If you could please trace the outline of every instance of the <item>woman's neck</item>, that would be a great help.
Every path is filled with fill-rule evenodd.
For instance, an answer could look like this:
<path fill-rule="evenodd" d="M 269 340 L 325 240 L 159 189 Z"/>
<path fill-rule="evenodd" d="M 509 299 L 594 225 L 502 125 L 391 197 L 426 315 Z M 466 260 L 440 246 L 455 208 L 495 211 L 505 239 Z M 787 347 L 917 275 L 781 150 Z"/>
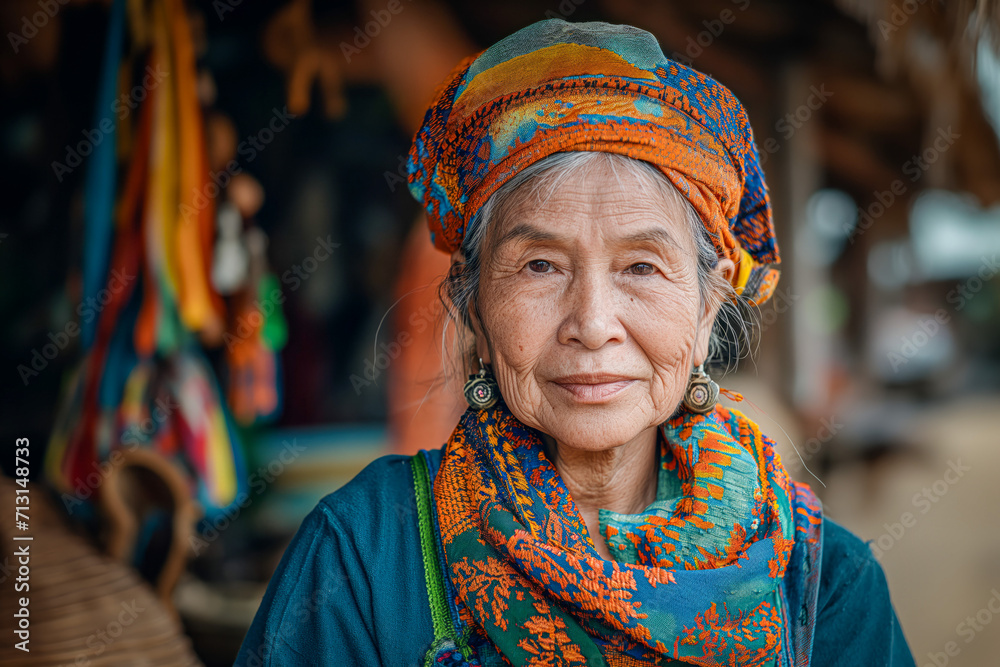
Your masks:
<path fill-rule="evenodd" d="M 546 436 L 546 454 L 552 460 L 586 524 L 598 552 L 610 561 L 611 554 L 599 529 L 599 508 L 631 515 L 643 511 L 656 499 L 657 485 L 658 443 L 656 427 L 651 427 L 626 444 L 603 451 L 586 451 L 562 445 Z"/>

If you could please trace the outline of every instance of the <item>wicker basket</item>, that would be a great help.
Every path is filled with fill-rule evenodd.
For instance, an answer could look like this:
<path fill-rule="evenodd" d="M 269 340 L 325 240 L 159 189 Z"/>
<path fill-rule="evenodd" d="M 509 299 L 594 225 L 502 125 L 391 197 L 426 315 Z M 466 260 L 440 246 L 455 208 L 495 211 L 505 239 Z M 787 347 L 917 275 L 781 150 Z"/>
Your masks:
<path fill-rule="evenodd" d="M 1 625 L 9 628 L 21 597 L 29 598 L 30 654 L 15 648 L 16 636 L 9 629 L 0 647 L 0 667 L 19 665 L 67 665 L 94 667 L 104 665 L 200 665 L 169 602 L 173 586 L 184 567 L 188 542 L 197 512 L 179 472 L 169 463 L 151 451 L 129 451 L 101 484 L 100 509 L 107 536 L 107 555 L 83 537 L 72 533 L 64 509 L 52 500 L 41 482 L 30 482 L 29 531 L 15 531 L 13 511 L 0 512 L 0 613 Z M 135 511 L 163 500 L 172 517 L 172 541 L 165 554 L 159 554 L 160 572 L 152 585 L 123 561 L 132 558 L 139 523 Z M 30 591 L 15 592 L 19 563 L 14 551 L 23 545 L 29 545 Z M 8 508 L 14 508 L 15 485 L 11 479 L 0 476 L 0 497 Z M 14 541 L 13 535 L 31 535 L 32 541 Z"/>

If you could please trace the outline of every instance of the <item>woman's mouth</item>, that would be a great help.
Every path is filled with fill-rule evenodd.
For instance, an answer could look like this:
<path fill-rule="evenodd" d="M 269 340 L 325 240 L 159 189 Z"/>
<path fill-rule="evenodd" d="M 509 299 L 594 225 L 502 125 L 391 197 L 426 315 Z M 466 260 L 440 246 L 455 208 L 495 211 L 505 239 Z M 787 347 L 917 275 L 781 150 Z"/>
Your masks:
<path fill-rule="evenodd" d="M 636 379 L 619 375 L 605 374 L 576 374 L 553 379 L 554 383 L 571 394 L 576 401 L 583 403 L 599 403 L 608 401 L 624 391 L 636 381 Z"/>

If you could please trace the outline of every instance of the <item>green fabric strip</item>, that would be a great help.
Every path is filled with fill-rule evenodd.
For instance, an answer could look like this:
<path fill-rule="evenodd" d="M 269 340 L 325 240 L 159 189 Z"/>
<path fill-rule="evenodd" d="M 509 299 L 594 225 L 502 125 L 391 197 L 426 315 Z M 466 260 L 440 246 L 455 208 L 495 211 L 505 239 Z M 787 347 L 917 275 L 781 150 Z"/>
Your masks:
<path fill-rule="evenodd" d="M 452 636 L 449 620 L 449 614 L 444 584 L 436 556 L 436 543 L 432 519 L 432 504 L 429 470 L 423 454 L 419 453 L 411 458 L 411 462 L 414 478 L 414 488 L 416 497 L 422 556 L 424 564 L 425 578 L 429 600 L 436 645 L 440 639 Z"/>

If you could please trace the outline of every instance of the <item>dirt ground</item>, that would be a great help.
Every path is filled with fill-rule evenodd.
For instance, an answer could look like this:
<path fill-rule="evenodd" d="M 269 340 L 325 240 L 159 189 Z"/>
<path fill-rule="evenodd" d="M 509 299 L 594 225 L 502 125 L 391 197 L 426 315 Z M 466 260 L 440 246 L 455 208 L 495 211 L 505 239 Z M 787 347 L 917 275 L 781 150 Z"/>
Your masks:
<path fill-rule="evenodd" d="M 825 489 L 796 463 L 797 456 L 787 444 L 792 437 L 802 452 L 813 433 L 802 434 L 787 411 L 752 379 L 739 377 L 723 380 L 722 385 L 743 392 L 755 405 L 742 407 L 777 443 L 783 459 L 796 478 L 809 483 L 821 494 L 826 514 L 871 544 L 885 571 L 897 613 L 918 667 L 994 667 L 1000 664 L 1000 397 L 967 398 L 916 410 L 884 420 L 904 423 L 895 436 L 908 447 L 870 462 L 851 455 L 835 437 L 822 444 L 822 450 L 845 460 L 822 472 L 819 454 L 805 460 L 827 485 Z M 835 419 L 846 434 L 860 417 L 848 413 Z"/>

